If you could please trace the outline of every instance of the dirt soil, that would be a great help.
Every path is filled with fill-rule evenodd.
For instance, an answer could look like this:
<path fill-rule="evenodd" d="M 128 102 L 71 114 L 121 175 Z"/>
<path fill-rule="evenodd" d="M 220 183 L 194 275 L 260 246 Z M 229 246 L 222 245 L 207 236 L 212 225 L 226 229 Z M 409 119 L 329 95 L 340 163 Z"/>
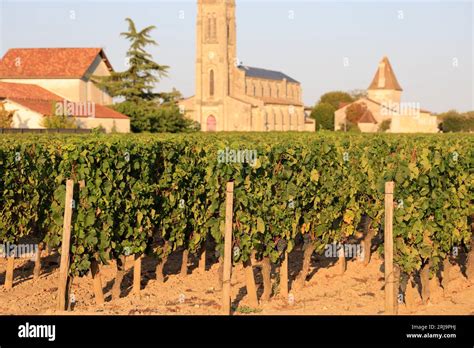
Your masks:
<path fill-rule="evenodd" d="M 58 255 L 44 255 L 42 262 L 43 267 L 40 279 L 34 280 L 32 276 L 34 264 L 31 260 L 15 260 L 14 289 L 6 290 L 0 285 L 0 314 L 5 315 L 103 314 L 116 315 L 210 315 L 221 314 L 220 307 L 222 291 L 218 289 L 218 264 L 208 260 L 208 270 L 203 273 L 197 267 L 197 259 L 191 258 L 187 276 L 181 276 L 179 272 L 181 265 L 181 255 L 175 252 L 165 265 L 166 282 L 162 283 L 155 280 L 155 261 L 149 258 L 144 258 L 142 266 L 142 290 L 138 296 L 131 293 L 133 273 L 131 258 L 127 262 L 127 272 L 122 284 L 121 299 L 111 300 L 111 292 L 116 269 L 114 263 L 101 267 L 101 276 L 105 299 L 105 305 L 95 305 L 91 275 L 73 280 L 71 293 L 75 300 L 72 310 L 65 312 L 56 310 L 57 283 L 59 274 Z M 296 291 L 289 288 L 294 301 L 284 298 L 278 294 L 278 273 L 274 271 L 272 275 L 273 295 L 270 301 L 261 301 L 259 307 L 253 308 L 248 305 L 248 298 L 246 294 L 244 269 L 238 266 L 234 267 L 232 278 L 232 295 L 234 314 L 242 315 L 382 315 L 384 310 L 384 286 L 383 261 L 375 255 L 367 267 L 357 260 L 348 261 L 345 275 L 337 275 L 337 266 L 333 263 L 326 264 L 315 256 L 304 289 Z M 468 281 L 458 266 L 453 266 L 450 271 L 450 282 L 446 289 L 433 285 L 431 289 L 431 300 L 426 304 L 422 304 L 419 296 L 415 296 L 415 305 L 408 309 L 404 303 L 399 305 L 399 314 L 436 315 L 474 315 L 474 284 Z M 291 254 L 290 259 L 290 279 L 294 279 L 298 271 L 299 258 Z M 254 267 L 259 296 L 262 294 L 262 278 L 260 268 Z M 0 284 L 3 284 L 5 278 L 6 260 L 0 258 Z"/>

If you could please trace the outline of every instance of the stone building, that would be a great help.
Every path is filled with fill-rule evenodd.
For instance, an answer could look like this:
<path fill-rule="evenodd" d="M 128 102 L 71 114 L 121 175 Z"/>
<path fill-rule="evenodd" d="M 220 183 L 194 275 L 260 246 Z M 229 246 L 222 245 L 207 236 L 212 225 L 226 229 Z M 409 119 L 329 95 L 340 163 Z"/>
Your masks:
<path fill-rule="evenodd" d="M 359 120 L 358 125 L 359 129 L 363 132 L 377 132 L 384 121 L 388 124 L 387 132 L 398 133 L 413 133 L 417 132 L 434 133 L 438 132 L 437 119 L 430 111 L 421 109 L 419 102 L 402 102 L 401 97 L 403 91 L 398 81 L 388 58 L 384 57 L 379 64 L 377 71 L 367 91 L 367 97 L 364 97 L 352 103 L 344 105 L 335 112 L 335 130 L 342 130 L 347 126 L 346 111 L 353 103 L 363 104 L 365 111 Z"/>
<path fill-rule="evenodd" d="M 127 116 L 117 112 L 106 106 L 112 104 L 112 97 L 97 87 L 90 78 L 94 76 L 109 76 L 113 69 L 102 48 L 13 48 L 8 50 L 0 61 L 0 101 L 3 101 L 7 110 L 15 110 L 13 121 L 13 128 L 42 128 L 42 118 L 56 115 L 54 110 L 71 111 L 79 127 L 88 129 L 102 127 L 107 131 L 130 132 L 130 120 Z"/>
<path fill-rule="evenodd" d="M 195 80 L 195 95 L 181 101 L 180 106 L 187 116 L 200 123 L 202 131 L 315 131 L 314 121 L 306 117 L 302 97 L 301 83 L 281 72 L 241 65 L 237 60 L 235 0 L 198 0 L 198 8 L 196 45 Z"/>

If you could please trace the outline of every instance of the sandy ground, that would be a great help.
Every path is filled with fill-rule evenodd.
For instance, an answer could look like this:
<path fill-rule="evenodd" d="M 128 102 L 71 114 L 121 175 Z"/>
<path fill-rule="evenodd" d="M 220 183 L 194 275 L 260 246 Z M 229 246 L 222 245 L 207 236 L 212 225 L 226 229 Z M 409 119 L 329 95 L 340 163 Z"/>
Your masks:
<path fill-rule="evenodd" d="M 166 278 L 163 284 L 155 280 L 155 262 L 145 257 L 142 267 L 142 292 L 138 295 L 132 294 L 132 259 L 127 262 L 127 273 L 123 280 L 121 299 L 111 300 L 111 290 L 115 273 L 114 263 L 101 267 L 101 276 L 106 302 L 102 305 L 96 305 L 92 289 L 92 280 L 90 276 L 74 279 L 71 293 L 75 299 L 72 311 L 60 312 L 55 310 L 58 278 L 59 272 L 57 254 L 42 258 L 43 267 L 41 277 L 36 280 L 32 280 L 33 262 L 26 260 L 15 260 L 14 288 L 7 291 L 0 285 L 0 314 L 32 315 L 73 314 L 149 315 L 201 315 L 220 314 L 220 307 L 222 292 L 218 288 L 218 264 L 213 264 L 208 260 L 208 270 L 203 273 L 197 267 L 197 260 L 191 259 L 187 277 L 179 274 L 181 257 L 178 253 L 171 256 L 165 267 Z M 278 286 L 274 286 L 274 293 L 270 301 L 261 302 L 258 308 L 251 308 L 247 301 L 244 272 L 242 268 L 238 266 L 233 269 L 232 284 L 232 297 L 235 314 L 270 315 L 382 315 L 384 308 L 384 298 L 382 261 L 375 255 L 367 267 L 357 260 L 348 261 L 345 275 L 337 275 L 337 266 L 329 264 L 323 267 L 321 261 L 314 257 L 310 274 L 303 289 L 298 291 L 290 290 L 294 298 L 294 303 L 278 295 Z M 462 274 L 457 265 L 451 269 L 449 286 L 444 290 L 440 287 L 431 289 L 431 300 L 426 304 L 422 304 L 419 296 L 415 306 L 409 311 L 404 303 L 399 306 L 399 314 L 474 315 L 474 286 Z M 290 278 L 294 279 L 298 269 L 296 257 L 290 257 Z M 6 259 L 0 259 L 0 284 L 4 283 L 6 264 Z M 256 282 L 261 296 L 262 279 L 260 270 L 255 266 Z M 277 273 L 272 275 L 272 283 L 277 283 Z"/>

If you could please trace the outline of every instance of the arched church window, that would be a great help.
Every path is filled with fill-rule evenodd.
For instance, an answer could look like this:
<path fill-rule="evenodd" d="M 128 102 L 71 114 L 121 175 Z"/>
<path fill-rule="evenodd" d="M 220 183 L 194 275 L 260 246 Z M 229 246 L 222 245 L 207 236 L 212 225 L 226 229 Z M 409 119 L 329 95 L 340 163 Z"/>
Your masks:
<path fill-rule="evenodd" d="M 212 70 L 210 71 L 209 82 L 210 83 L 209 92 L 211 97 L 214 96 L 214 83 L 215 85 L 214 76 L 214 70 Z"/>

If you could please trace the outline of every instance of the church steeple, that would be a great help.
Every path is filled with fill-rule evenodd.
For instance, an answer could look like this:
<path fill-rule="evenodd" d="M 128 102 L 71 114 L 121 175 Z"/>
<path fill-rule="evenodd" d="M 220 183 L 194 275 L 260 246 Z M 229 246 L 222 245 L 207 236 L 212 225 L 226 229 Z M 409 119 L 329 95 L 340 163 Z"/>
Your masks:
<path fill-rule="evenodd" d="M 389 102 L 396 103 L 400 103 L 402 89 L 396 77 L 392 67 L 388 58 L 385 56 L 380 62 L 378 68 L 372 81 L 368 89 L 368 97 L 380 103 Z"/>
<path fill-rule="evenodd" d="M 380 62 L 376 73 L 374 77 L 372 82 L 369 87 L 369 90 L 374 89 L 385 89 L 403 91 L 397 80 L 392 67 L 388 58 L 385 56 Z"/>

